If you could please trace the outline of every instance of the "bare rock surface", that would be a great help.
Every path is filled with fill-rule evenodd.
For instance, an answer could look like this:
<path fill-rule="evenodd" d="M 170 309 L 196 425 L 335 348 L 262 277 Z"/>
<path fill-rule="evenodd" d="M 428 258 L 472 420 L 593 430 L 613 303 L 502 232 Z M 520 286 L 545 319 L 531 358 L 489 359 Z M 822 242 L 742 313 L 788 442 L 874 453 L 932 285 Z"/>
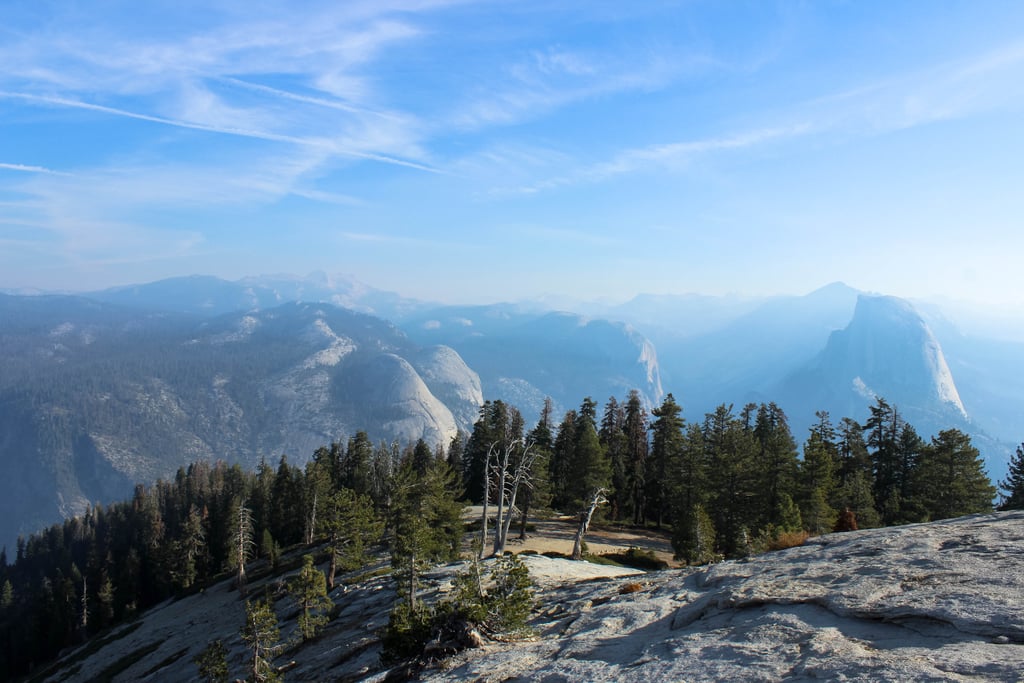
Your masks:
<path fill-rule="evenodd" d="M 386 625 L 395 595 L 384 562 L 330 593 L 339 609 L 335 619 L 310 643 L 295 642 L 297 606 L 281 589 L 288 577 L 270 577 L 255 564 L 251 595 L 274 594 L 282 636 L 293 643 L 274 663 L 286 669 L 285 681 L 401 680 L 406 674 L 433 681 L 766 681 L 789 680 L 870 681 L 1024 681 L 1024 512 L 1006 512 L 926 524 L 822 536 L 801 547 L 707 567 L 649 573 L 537 555 L 523 555 L 536 586 L 535 637 L 521 642 L 489 642 L 423 668 L 385 668 L 380 661 L 379 630 Z M 78 650 L 67 653 L 44 681 L 192 681 L 197 677 L 192 658 L 214 639 L 224 640 L 233 676 L 245 676 L 248 656 L 238 634 L 244 617 L 244 603 L 225 581 L 193 596 L 164 604 Z M 446 594 L 459 564 L 430 571 L 423 594 L 430 601 Z"/>
<path fill-rule="evenodd" d="M 595 593 L 577 593 L 560 608 L 548 608 L 536 622 L 540 635 L 536 641 L 467 652 L 445 670 L 432 673 L 430 680 L 612 681 L 801 680 L 877 681 L 882 680 L 979 680 L 1018 681 L 1024 679 L 1024 512 L 976 516 L 936 523 L 823 536 L 797 548 L 697 570 L 645 574 L 639 590 L 622 592 L 623 581 L 604 585 Z"/>

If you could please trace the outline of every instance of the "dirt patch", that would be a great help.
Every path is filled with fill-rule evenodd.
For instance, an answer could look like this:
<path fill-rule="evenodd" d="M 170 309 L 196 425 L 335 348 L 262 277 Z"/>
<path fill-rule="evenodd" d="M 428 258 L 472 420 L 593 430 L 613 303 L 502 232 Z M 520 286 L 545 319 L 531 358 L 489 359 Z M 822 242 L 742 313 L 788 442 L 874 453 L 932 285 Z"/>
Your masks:
<path fill-rule="evenodd" d="M 650 529 L 640 529 L 593 524 L 585 539 L 589 553 L 598 554 L 623 552 L 633 547 L 643 550 L 649 550 L 672 567 L 682 566 L 673 557 L 669 532 Z M 571 555 L 578 521 L 568 516 L 548 518 L 530 518 L 529 525 L 535 530 L 527 532 L 525 540 L 520 540 L 518 520 L 514 522 L 509 534 L 507 550 L 518 553 L 528 551 L 540 553 L 553 552 Z M 471 506 L 465 513 L 466 521 L 479 520 L 483 509 L 479 506 Z"/>

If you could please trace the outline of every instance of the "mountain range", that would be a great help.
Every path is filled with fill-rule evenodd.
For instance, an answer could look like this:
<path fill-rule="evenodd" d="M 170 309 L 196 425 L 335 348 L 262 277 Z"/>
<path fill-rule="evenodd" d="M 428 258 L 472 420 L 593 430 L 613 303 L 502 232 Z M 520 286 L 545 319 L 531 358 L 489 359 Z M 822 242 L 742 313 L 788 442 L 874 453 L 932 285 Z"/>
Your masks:
<path fill-rule="evenodd" d="M 785 410 L 799 444 L 818 409 L 864 422 L 875 397 L 886 397 L 924 437 L 953 426 L 970 433 L 985 457 L 993 479 L 1004 475 L 1007 457 L 1024 433 L 1024 342 L 988 337 L 956 326 L 937 307 L 861 292 L 837 282 L 803 296 L 762 298 L 645 295 L 615 306 L 579 305 L 581 313 L 549 310 L 535 303 L 447 306 L 412 300 L 347 279 L 318 273 L 305 278 L 275 276 L 229 281 L 199 275 L 72 296 L 0 295 L 0 464 L 7 475 L 0 484 L 0 539 L 5 543 L 94 503 L 123 498 L 135 483 L 166 477 L 192 460 L 221 458 L 251 466 L 283 455 L 302 463 L 318 447 L 365 429 L 373 439 L 404 444 L 420 438 L 444 446 L 456 432 L 470 430 L 483 400 L 501 399 L 519 407 L 529 424 L 537 419 L 545 398 L 552 398 L 557 416 L 589 395 L 600 403 L 636 388 L 650 409 L 672 391 L 689 421 L 700 421 L 719 404 L 773 401 Z"/>

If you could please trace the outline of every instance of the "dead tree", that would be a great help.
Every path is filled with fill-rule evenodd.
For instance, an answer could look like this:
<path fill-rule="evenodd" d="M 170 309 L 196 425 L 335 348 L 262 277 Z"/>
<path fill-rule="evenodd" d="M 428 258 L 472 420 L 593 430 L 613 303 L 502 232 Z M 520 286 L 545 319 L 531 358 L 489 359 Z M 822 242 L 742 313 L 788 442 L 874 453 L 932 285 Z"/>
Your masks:
<path fill-rule="evenodd" d="M 504 554 L 508 534 L 514 515 L 517 496 L 522 488 L 533 488 L 533 465 L 540 453 L 533 442 L 520 438 L 506 442 L 501 448 L 496 441 L 488 451 L 488 464 L 493 470 L 496 480 L 497 506 L 493 555 Z M 492 454 L 494 462 L 491 464 Z"/>
<path fill-rule="evenodd" d="M 571 559 L 576 560 L 582 560 L 582 548 L 584 536 L 588 530 L 593 515 L 597 507 L 609 501 L 606 496 L 607 490 L 604 488 L 598 488 L 593 493 L 589 508 L 580 512 L 580 521 L 575 538 Z"/>
<path fill-rule="evenodd" d="M 495 442 L 490 445 L 482 471 L 483 473 L 483 500 L 481 524 L 481 536 L 478 554 L 478 559 L 483 559 L 485 551 L 486 543 L 488 519 L 488 506 L 490 494 L 490 480 L 489 478 L 492 456 L 493 458 L 499 442 Z"/>
<path fill-rule="evenodd" d="M 247 580 L 245 568 L 245 563 L 251 558 L 254 545 L 252 511 L 246 507 L 244 500 L 238 502 L 236 525 L 233 536 L 233 558 L 237 563 L 236 583 L 240 596 L 244 598 L 247 594 Z"/>

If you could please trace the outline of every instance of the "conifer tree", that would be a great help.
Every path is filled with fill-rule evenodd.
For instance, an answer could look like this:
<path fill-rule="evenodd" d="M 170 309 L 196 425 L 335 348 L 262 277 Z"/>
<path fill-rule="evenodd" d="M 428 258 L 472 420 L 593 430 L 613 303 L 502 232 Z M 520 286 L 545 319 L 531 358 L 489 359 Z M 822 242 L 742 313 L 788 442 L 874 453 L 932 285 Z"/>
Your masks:
<path fill-rule="evenodd" d="M 1024 509 L 1024 443 L 1016 448 L 1015 454 L 1010 459 L 1007 476 L 1005 480 L 1000 481 L 999 486 L 1004 492 L 1000 506 L 1000 510 L 1017 510 Z"/>
<path fill-rule="evenodd" d="M 611 469 L 610 504 L 610 518 L 619 519 L 626 513 L 629 502 L 629 487 L 627 481 L 627 441 L 624 429 L 625 411 L 613 395 L 606 403 L 598 434 L 601 445 L 607 455 Z"/>
<path fill-rule="evenodd" d="M 241 632 L 241 636 L 251 652 L 251 675 L 253 683 L 272 683 L 280 680 L 280 676 L 272 664 L 274 658 L 282 648 L 276 615 L 272 606 L 267 600 L 246 601 L 246 620 Z"/>
<path fill-rule="evenodd" d="M 672 507 L 673 547 L 678 559 L 684 559 L 691 564 L 701 564 L 711 561 L 715 548 L 716 541 L 713 523 L 707 513 L 706 506 L 709 494 L 706 457 L 702 430 L 698 424 L 689 424 L 686 429 L 680 455 L 676 463 L 671 467 L 669 477 L 669 493 Z"/>
<path fill-rule="evenodd" d="M 218 639 L 208 645 L 193 661 L 197 666 L 199 675 L 204 683 L 228 683 L 230 673 L 227 658 L 227 650 L 222 641 Z"/>
<path fill-rule="evenodd" d="M 911 465 L 920 442 L 913 430 L 905 431 L 907 426 L 897 407 L 890 405 L 884 398 L 878 397 L 875 405 L 870 407 L 871 415 L 863 427 L 867 435 L 867 445 L 872 449 L 871 456 L 873 464 L 873 495 L 883 523 L 894 524 L 902 520 L 906 501 Z"/>
<path fill-rule="evenodd" d="M 871 461 L 863 435 L 864 431 L 863 427 L 853 419 L 845 417 L 840 420 L 836 441 L 838 460 L 837 468 L 838 486 L 843 486 L 856 474 L 862 474 L 870 487 L 873 482 L 873 470 Z"/>
<path fill-rule="evenodd" d="M 232 514 L 234 525 L 232 532 L 232 541 L 228 561 L 230 566 L 235 572 L 236 576 L 235 583 L 240 595 L 244 598 L 247 593 L 246 563 L 251 560 L 254 547 L 254 531 L 251 511 L 242 500 L 236 500 L 232 507 Z"/>
<path fill-rule="evenodd" d="M 759 526 L 782 528 L 786 524 L 779 516 L 783 510 L 787 510 L 796 491 L 795 483 L 798 466 L 796 445 L 791 434 L 785 414 L 775 403 L 762 404 L 758 407 L 753 434 L 758 445 L 757 464 L 759 484 L 758 500 L 760 511 Z"/>
<path fill-rule="evenodd" d="M 984 470 L 980 453 L 971 443 L 969 436 L 955 429 L 941 431 L 921 453 L 920 462 L 914 473 L 915 493 L 929 520 L 943 519 L 992 510 L 992 502 L 996 492 Z"/>
<path fill-rule="evenodd" d="M 712 492 L 708 507 L 718 535 L 717 547 L 728 557 L 744 556 L 749 553 L 751 528 L 756 521 L 756 510 L 753 503 L 758 494 L 754 463 L 758 447 L 753 431 L 752 416 L 754 406 L 746 406 L 740 418 L 734 416 L 731 406 L 720 405 L 715 412 L 706 415 L 704 427 L 704 442 L 706 446 L 709 483 Z"/>
<path fill-rule="evenodd" d="M 803 458 L 799 466 L 798 479 L 798 500 L 801 513 L 807 531 L 816 535 L 826 533 L 834 527 L 838 513 L 828 502 L 834 492 L 837 482 L 835 471 L 839 461 L 839 450 L 835 440 L 835 432 L 832 426 L 827 412 L 817 411 L 818 421 L 811 429 L 803 450 Z"/>
<path fill-rule="evenodd" d="M 523 505 L 521 517 L 519 537 L 522 541 L 526 539 L 527 522 L 529 511 L 535 506 L 547 506 L 551 500 L 550 469 L 550 461 L 553 444 L 552 421 L 553 405 L 550 398 L 546 398 L 538 422 L 526 437 L 527 442 L 532 444 L 536 456 L 532 464 L 530 484 L 524 492 Z"/>
<path fill-rule="evenodd" d="M 523 418 L 517 409 L 499 400 L 493 402 L 487 401 L 481 408 L 479 416 L 465 448 L 462 477 L 467 497 L 473 502 L 478 504 L 483 502 L 485 493 L 483 489 L 486 472 L 488 453 L 504 450 L 509 443 L 522 438 L 524 425 Z"/>
<path fill-rule="evenodd" d="M 340 464 L 340 477 L 337 484 L 351 489 L 358 494 L 366 494 L 370 492 L 372 476 L 372 464 L 374 456 L 374 449 L 367 433 L 361 430 L 348 440 L 347 448 Z"/>
<path fill-rule="evenodd" d="M 186 589 L 192 586 L 196 579 L 205 568 L 207 556 L 206 533 L 202 517 L 196 506 L 192 505 L 189 510 L 180 539 L 175 542 L 175 551 L 174 558 L 179 566 L 174 572 L 176 580 L 182 588 Z"/>
<path fill-rule="evenodd" d="M 446 463 L 434 461 L 423 476 L 419 476 L 410 464 L 403 465 L 396 477 L 395 498 L 392 510 L 392 564 L 399 594 L 407 604 L 409 611 L 414 613 L 420 611 L 417 591 L 421 572 L 440 561 L 448 561 L 457 557 L 462 534 L 461 505 L 455 501 L 454 478 Z"/>
<path fill-rule="evenodd" d="M 367 547 L 379 538 L 382 532 L 382 522 L 376 514 L 371 499 L 365 495 L 360 495 L 348 488 L 342 488 L 328 496 L 324 503 L 323 513 L 320 518 L 320 532 L 327 535 L 327 543 L 330 559 L 327 581 L 329 588 L 334 588 L 337 569 L 349 571 L 357 569 L 365 565 L 368 559 Z"/>
<path fill-rule="evenodd" d="M 549 463 L 549 469 L 552 494 L 552 506 L 558 509 L 567 509 L 570 505 L 570 498 L 569 483 L 572 475 L 571 468 L 575 458 L 576 434 L 578 419 L 578 413 L 574 410 L 569 410 L 565 414 L 558 428 L 553 444 L 552 453 Z"/>
<path fill-rule="evenodd" d="M 629 394 L 625 409 L 625 419 L 623 427 L 626 435 L 627 448 L 626 481 L 628 492 L 627 512 L 631 510 L 634 524 L 641 524 L 643 520 L 646 460 L 649 454 L 649 445 L 648 436 L 649 428 L 648 417 L 638 390 L 632 389 Z"/>
<path fill-rule="evenodd" d="M 611 465 L 600 442 L 595 421 L 596 411 L 596 404 L 588 397 L 583 400 L 573 429 L 575 438 L 572 450 L 572 457 L 567 466 L 566 496 L 568 507 L 577 512 L 588 506 L 595 490 L 608 488 L 611 480 Z"/>
<path fill-rule="evenodd" d="M 660 529 L 669 511 L 669 476 L 682 454 L 684 421 L 681 416 L 682 409 L 676 402 L 673 396 L 670 392 L 658 408 L 652 411 L 653 421 L 650 426 L 652 437 L 650 453 L 646 461 L 645 481 L 647 485 L 645 499 L 647 509 L 645 515 L 648 519 L 653 518 Z"/>
<path fill-rule="evenodd" d="M 462 464 L 464 455 L 466 439 L 469 437 L 460 429 L 451 440 L 448 447 L 446 457 L 447 462 L 451 470 L 457 475 L 458 481 L 458 487 L 463 490 L 465 489 L 465 483 L 462 479 Z"/>
<path fill-rule="evenodd" d="M 684 560 L 691 565 L 700 565 L 715 561 L 718 557 L 715 552 L 716 537 L 714 524 L 702 504 L 685 507 L 677 517 L 673 525 L 672 544 L 676 559 Z"/>
<path fill-rule="evenodd" d="M 300 610 L 297 623 L 303 641 L 311 640 L 317 633 L 329 621 L 329 611 L 334 606 L 327 592 L 327 582 L 323 572 L 316 568 L 313 563 L 313 556 L 308 554 L 303 556 L 303 566 L 291 584 L 290 591 L 295 598 Z"/>

